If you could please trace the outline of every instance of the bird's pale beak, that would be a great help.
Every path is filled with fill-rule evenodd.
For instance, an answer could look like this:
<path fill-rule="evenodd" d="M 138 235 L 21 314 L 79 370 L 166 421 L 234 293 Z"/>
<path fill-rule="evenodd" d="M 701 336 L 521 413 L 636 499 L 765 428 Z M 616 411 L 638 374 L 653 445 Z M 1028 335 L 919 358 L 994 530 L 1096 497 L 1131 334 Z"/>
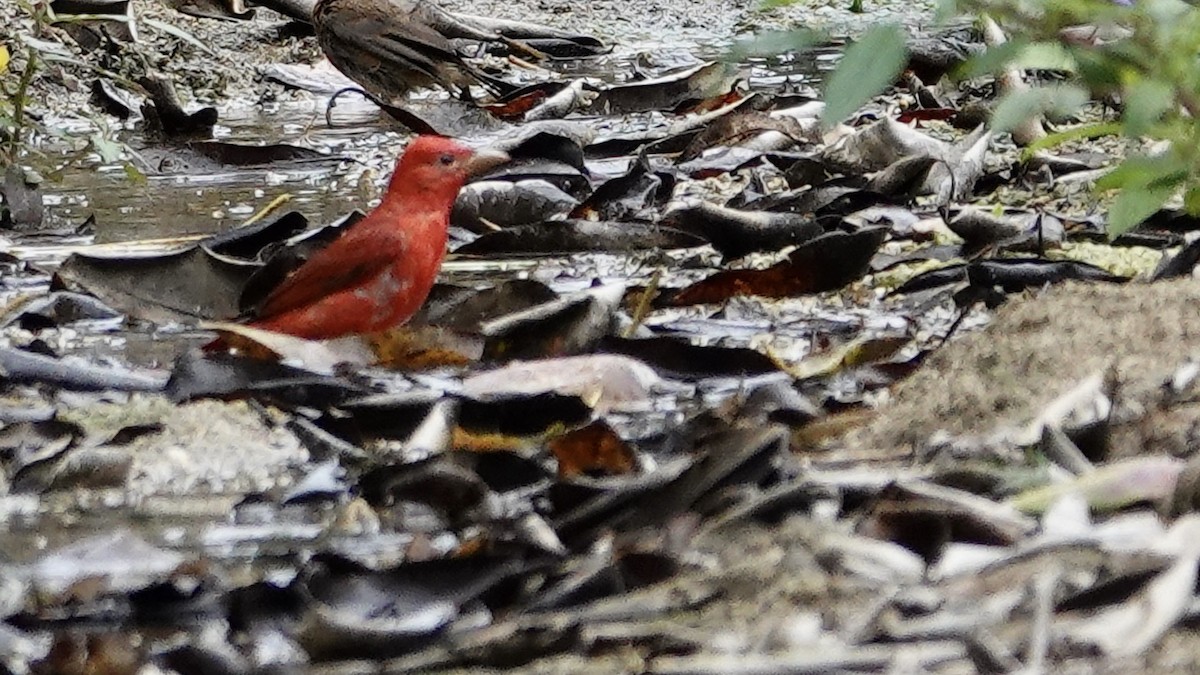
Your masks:
<path fill-rule="evenodd" d="M 485 148 L 477 151 L 466 161 L 465 168 L 468 176 L 477 176 L 495 167 L 507 162 L 511 159 L 507 153 L 497 150 Z"/>

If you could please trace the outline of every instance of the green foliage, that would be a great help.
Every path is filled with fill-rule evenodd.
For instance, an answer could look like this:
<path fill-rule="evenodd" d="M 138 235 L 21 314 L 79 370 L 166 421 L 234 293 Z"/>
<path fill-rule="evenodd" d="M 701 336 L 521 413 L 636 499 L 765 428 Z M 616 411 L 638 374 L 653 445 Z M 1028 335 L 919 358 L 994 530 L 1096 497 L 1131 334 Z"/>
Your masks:
<path fill-rule="evenodd" d="M 1051 0 L 1039 5 L 1020 0 L 960 0 L 958 11 L 989 15 L 1021 40 L 989 49 L 971 63 L 964 73 L 996 72 L 1005 67 L 1049 67 L 1075 73 L 1075 89 L 1095 97 L 1116 95 L 1122 105 L 1119 120 L 1104 129 L 1127 137 L 1167 142 L 1168 151 L 1130 157 L 1096 185 L 1098 190 L 1120 190 L 1109 211 L 1109 233 L 1113 238 L 1140 223 L 1173 197 L 1183 193 L 1185 209 L 1200 216 L 1200 172 L 1200 154 L 1188 151 L 1200 142 L 1200 76 L 1195 59 L 1200 51 L 1200 10 L 1178 0 L 1139 0 L 1129 7 L 1105 0 Z M 1059 103 L 1054 112 L 1064 112 L 1085 102 L 1078 94 L 1066 99 L 1047 87 L 1011 94 L 998 102 L 993 124 L 998 130 L 1011 129 L 1024 116 L 1049 111 L 1041 104 L 1053 100 Z M 1082 25 L 1094 26 L 1101 41 L 1088 40 L 1086 32 L 1070 29 Z M 1043 55 L 1043 60 L 1029 58 L 1034 51 Z M 1057 54 L 1048 66 L 1044 55 Z"/>
<path fill-rule="evenodd" d="M 1034 114 L 1046 114 L 1052 116 L 1060 116 L 1076 111 L 1089 99 L 1086 90 L 1074 85 L 1058 85 L 1055 86 L 1038 87 L 1016 92 L 1001 99 L 994 110 L 991 123 L 993 130 L 1000 132 L 1010 131 L 1014 129 Z"/>
<path fill-rule="evenodd" d="M 1068 83 L 1015 91 L 998 100 L 992 122 L 996 131 L 1013 130 L 1032 115 L 1044 114 L 1055 120 L 1077 111 L 1091 99 L 1114 97 L 1122 106 L 1115 121 L 1059 130 L 1036 142 L 1039 149 L 1069 140 L 1109 134 L 1161 142 L 1174 150 L 1130 158 L 1097 187 L 1101 190 L 1120 190 L 1109 213 L 1109 231 L 1112 238 L 1138 224 L 1172 198 L 1182 194 L 1185 210 L 1200 216 L 1200 152 L 1193 151 L 1200 143 L 1200 9 L 1180 0 L 1135 0 L 1128 7 L 1111 0 L 939 0 L 938 16 L 943 20 L 962 14 L 989 17 L 1001 26 L 1010 39 L 972 58 L 954 75 L 967 79 L 1010 69 L 1054 71 L 1073 77 Z M 840 121 L 892 84 L 907 60 L 903 32 L 894 25 L 872 27 L 848 49 L 827 81 L 825 123 Z"/>
<path fill-rule="evenodd" d="M 880 93 L 897 78 L 904 66 L 906 59 L 906 37 L 902 28 L 895 24 L 882 24 L 870 28 L 862 37 L 847 48 L 837 68 L 827 80 L 824 93 L 826 106 L 821 119 L 826 124 L 836 123 L 851 114 L 874 96 Z"/>

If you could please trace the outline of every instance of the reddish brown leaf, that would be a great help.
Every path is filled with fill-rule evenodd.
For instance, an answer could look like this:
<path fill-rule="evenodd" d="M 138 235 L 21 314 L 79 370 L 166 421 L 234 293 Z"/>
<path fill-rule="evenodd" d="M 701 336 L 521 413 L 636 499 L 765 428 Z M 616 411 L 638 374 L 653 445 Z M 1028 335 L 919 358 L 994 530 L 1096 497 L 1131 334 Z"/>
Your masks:
<path fill-rule="evenodd" d="M 931 109 L 915 109 L 906 111 L 897 116 L 897 121 L 906 124 L 915 121 L 944 121 L 952 119 L 959 112 L 955 109 L 947 108 L 935 108 Z"/>
<path fill-rule="evenodd" d="M 791 253 L 788 258 L 766 269 L 721 271 L 682 289 L 667 302 L 672 306 L 723 302 L 732 297 L 743 295 L 779 298 L 836 290 L 861 277 L 867 271 L 870 260 L 886 238 L 887 230 L 883 228 L 871 228 L 852 233 L 832 232 L 810 240 Z"/>
<path fill-rule="evenodd" d="M 548 98 L 549 94 L 545 91 L 537 90 L 501 103 L 489 104 L 483 107 L 500 119 L 509 120 L 521 119 L 525 114 Z"/>
<path fill-rule="evenodd" d="M 587 426 L 570 432 L 550 441 L 548 448 L 558 461 L 558 473 L 561 478 L 582 475 L 624 475 L 637 471 L 637 462 L 633 450 L 603 420 L 598 420 Z"/>

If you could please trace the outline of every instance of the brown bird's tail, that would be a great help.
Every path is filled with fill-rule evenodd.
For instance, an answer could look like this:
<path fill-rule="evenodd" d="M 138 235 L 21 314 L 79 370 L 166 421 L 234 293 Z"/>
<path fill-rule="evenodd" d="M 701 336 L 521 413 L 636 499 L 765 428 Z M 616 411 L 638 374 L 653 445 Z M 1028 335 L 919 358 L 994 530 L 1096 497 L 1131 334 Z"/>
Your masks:
<path fill-rule="evenodd" d="M 519 89 L 520 85 L 513 84 L 502 79 L 485 73 L 473 67 L 467 66 L 469 73 L 486 89 L 494 96 L 498 98 L 503 98 L 508 96 Z"/>

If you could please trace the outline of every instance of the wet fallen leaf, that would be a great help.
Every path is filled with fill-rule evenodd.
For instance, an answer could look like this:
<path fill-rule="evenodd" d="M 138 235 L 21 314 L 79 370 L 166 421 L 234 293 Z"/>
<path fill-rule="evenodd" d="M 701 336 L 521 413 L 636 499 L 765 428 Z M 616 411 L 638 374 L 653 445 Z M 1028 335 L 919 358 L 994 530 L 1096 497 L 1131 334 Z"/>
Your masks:
<path fill-rule="evenodd" d="M 1063 483 L 1029 489 L 1013 497 L 1009 503 L 1026 513 L 1041 513 L 1055 501 L 1064 494 L 1078 494 L 1084 497 L 1093 512 L 1100 513 L 1116 510 L 1134 503 L 1149 502 L 1168 506 L 1175 493 L 1177 481 L 1185 465 L 1183 461 L 1172 457 L 1149 456 L 1121 460 L 1097 468 L 1093 471 Z"/>
<path fill-rule="evenodd" d="M 548 442 L 548 448 L 558 463 L 558 475 L 564 477 L 579 475 L 620 475 L 636 471 L 638 467 L 637 459 L 632 449 L 608 424 L 600 419 L 587 426 L 571 431 Z"/>
<path fill-rule="evenodd" d="M 745 295 L 779 298 L 836 290 L 859 278 L 867 272 L 871 258 L 886 239 L 887 229 L 872 228 L 853 233 L 836 232 L 823 235 L 804 243 L 781 262 L 769 268 L 756 270 L 730 270 L 718 272 L 681 290 L 667 300 L 667 304 L 674 306 L 723 302 L 734 296 Z"/>
<path fill-rule="evenodd" d="M 575 354 L 586 350 L 613 331 L 615 312 L 623 296 L 624 288 L 618 284 L 610 284 L 567 296 L 560 297 L 538 305 L 489 320 L 480 325 L 479 330 L 486 340 L 484 357 L 491 360 L 523 358 L 527 359 Z"/>
<path fill-rule="evenodd" d="M 603 183 L 582 203 L 576 207 L 568 214 L 568 218 L 603 221 L 608 220 L 635 219 L 642 215 L 643 211 L 658 201 L 660 194 L 670 198 L 674 182 L 669 175 L 662 175 L 651 171 L 646 155 L 641 155 L 635 159 L 627 173 Z M 664 177 L 669 178 L 668 182 L 664 182 Z"/>
<path fill-rule="evenodd" d="M 0 211 L 0 228 L 8 228 L 20 231 L 37 229 L 42 225 L 44 214 L 42 194 L 37 185 L 27 181 L 25 172 L 21 167 L 14 165 L 5 168 L 0 193 L 3 198 Z"/>
<path fill-rule="evenodd" d="M 802 361 L 789 367 L 789 372 L 798 379 L 812 378 L 830 375 L 836 372 L 889 359 L 912 340 L 908 336 L 876 337 L 862 336 L 832 349 L 805 357 Z"/>
<path fill-rule="evenodd" d="M 674 229 L 699 235 L 705 239 L 727 259 L 736 259 L 753 252 L 778 250 L 790 245 L 799 245 L 824 233 L 824 229 L 812 218 L 801 214 L 738 210 L 703 202 L 695 205 L 672 209 L 663 215 L 660 224 Z"/>
<path fill-rule="evenodd" d="M 55 276 L 59 285 L 82 290 L 97 297 L 108 305 L 132 317 L 159 323 L 187 320 L 224 318 L 238 315 L 237 298 L 243 287 L 259 265 L 214 255 L 196 244 L 156 253 L 89 252 L 72 254 L 59 268 Z"/>
<path fill-rule="evenodd" d="M 598 347 L 601 351 L 626 355 L 640 360 L 657 369 L 682 378 L 735 377 L 750 377 L 778 371 L 778 367 L 771 358 L 753 349 L 710 345 L 697 345 L 685 340 L 667 336 L 650 338 L 630 339 L 610 336 L 603 339 Z"/>
<path fill-rule="evenodd" d="M 61 359 L 11 347 L 0 347 L 0 381 L 12 384 L 42 384 L 73 391 L 161 391 L 165 382 L 161 373 L 156 371 L 136 371 L 90 364 L 78 357 Z"/>
<path fill-rule="evenodd" d="M 202 398 L 226 398 L 253 397 L 288 405 L 327 407 L 366 394 L 365 389 L 346 380 L 271 361 L 228 354 L 216 354 L 206 355 L 198 350 L 189 350 L 179 356 L 164 391 L 172 401 L 179 403 Z"/>
<path fill-rule="evenodd" d="M 525 254 L 548 255 L 582 252 L 615 252 L 654 249 L 679 249 L 700 246 L 705 242 L 698 236 L 667 227 L 635 222 L 601 222 L 582 220 L 555 220 L 532 225 L 514 227 L 486 234 L 453 250 L 458 255 L 504 255 Z"/>
<path fill-rule="evenodd" d="M 720 62 L 708 62 L 701 65 L 657 78 L 628 84 L 617 85 L 604 89 L 591 108 L 609 114 L 623 114 L 659 110 L 672 110 L 684 101 L 708 99 L 727 92 L 734 82 L 737 74 L 727 64 Z"/>
<path fill-rule="evenodd" d="M 536 361 L 522 361 L 471 376 L 463 380 L 463 392 L 472 397 L 488 397 L 518 393 L 523 394 L 550 392 L 580 396 L 590 405 L 600 411 L 644 401 L 651 395 L 653 386 L 661 380 L 645 363 L 626 356 L 603 354 L 595 354 Z"/>

